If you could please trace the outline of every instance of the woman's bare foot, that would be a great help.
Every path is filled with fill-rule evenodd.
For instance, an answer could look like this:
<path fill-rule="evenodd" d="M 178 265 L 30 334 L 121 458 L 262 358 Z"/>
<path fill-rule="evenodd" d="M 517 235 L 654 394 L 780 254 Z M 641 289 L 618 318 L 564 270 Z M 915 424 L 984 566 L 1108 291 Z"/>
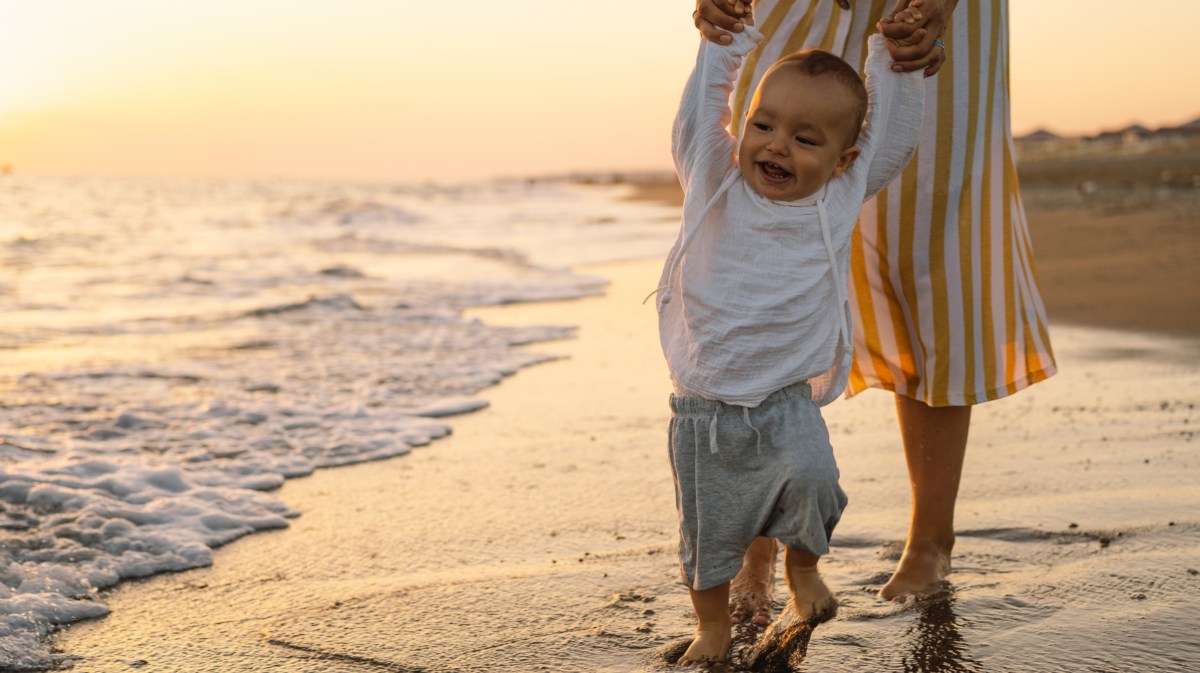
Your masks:
<path fill-rule="evenodd" d="M 905 549 L 895 571 L 890 579 L 879 592 L 879 597 L 885 600 L 905 600 L 909 598 L 921 598 L 935 594 L 943 589 L 951 571 L 950 552 L 935 545 L 910 544 Z"/>
<path fill-rule="evenodd" d="M 770 623 L 772 599 L 777 553 L 777 546 L 773 538 L 759 537 L 747 550 L 741 570 L 731 583 L 730 598 L 730 614 L 733 624 L 740 624 L 748 621 L 757 626 L 765 626 Z"/>
<path fill-rule="evenodd" d="M 731 633 L 729 627 L 712 629 L 698 628 L 695 639 L 677 662 L 677 666 L 684 667 L 706 665 L 723 662 L 727 659 L 731 642 Z"/>

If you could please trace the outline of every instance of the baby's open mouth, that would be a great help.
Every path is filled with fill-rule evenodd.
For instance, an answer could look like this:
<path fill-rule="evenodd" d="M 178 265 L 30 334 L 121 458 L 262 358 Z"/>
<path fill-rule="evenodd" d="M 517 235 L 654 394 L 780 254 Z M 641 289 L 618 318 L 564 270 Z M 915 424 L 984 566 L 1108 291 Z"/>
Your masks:
<path fill-rule="evenodd" d="M 769 179 L 775 181 L 784 181 L 791 177 L 792 174 L 778 165 L 771 162 L 758 162 L 761 172 Z"/>

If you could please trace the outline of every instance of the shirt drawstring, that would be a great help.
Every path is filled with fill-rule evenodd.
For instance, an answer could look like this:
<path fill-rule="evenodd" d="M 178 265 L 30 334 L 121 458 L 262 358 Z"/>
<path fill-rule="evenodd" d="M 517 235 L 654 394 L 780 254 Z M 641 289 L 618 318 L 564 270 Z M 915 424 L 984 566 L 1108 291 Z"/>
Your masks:
<path fill-rule="evenodd" d="M 824 199 L 819 199 L 817 203 L 820 226 L 822 237 L 831 268 L 831 278 L 835 288 L 835 296 L 838 301 L 840 324 L 839 340 L 847 347 L 850 333 L 847 321 L 846 303 L 848 299 L 843 293 L 836 256 L 832 245 Z"/>
<path fill-rule="evenodd" d="M 668 270 L 664 277 L 667 284 L 657 288 L 643 300 L 643 304 L 655 295 L 660 295 L 658 304 L 660 311 L 662 306 L 670 302 L 672 297 L 670 283 L 681 263 L 684 252 L 700 229 L 708 213 L 716 204 L 720 198 L 724 194 L 740 175 L 739 171 L 735 170 L 730 172 L 700 213 L 699 217 L 695 219 L 695 224 L 690 230 L 686 231 L 679 247 L 668 263 Z"/>

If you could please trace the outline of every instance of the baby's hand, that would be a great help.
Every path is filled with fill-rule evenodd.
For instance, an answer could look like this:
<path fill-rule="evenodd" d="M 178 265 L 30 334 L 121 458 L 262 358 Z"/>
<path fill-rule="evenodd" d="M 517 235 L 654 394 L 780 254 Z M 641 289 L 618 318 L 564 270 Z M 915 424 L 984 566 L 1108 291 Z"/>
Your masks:
<path fill-rule="evenodd" d="M 906 47 L 919 43 L 925 33 L 924 26 L 926 19 L 920 8 L 924 0 L 911 0 L 907 7 L 881 20 L 881 24 L 891 23 L 890 37 L 897 45 Z"/>
<path fill-rule="evenodd" d="M 744 1 L 738 0 L 735 4 L 735 11 L 741 15 L 745 24 L 749 25 L 754 25 L 752 4 L 750 1 Z"/>
<path fill-rule="evenodd" d="M 697 0 L 696 9 L 693 13 L 694 24 L 709 41 L 727 44 L 733 39 L 726 31 L 741 32 L 743 25 L 754 25 L 751 2 L 744 0 Z"/>
<path fill-rule="evenodd" d="M 922 69 L 927 77 L 936 74 L 947 58 L 945 44 L 939 39 L 947 30 L 955 3 L 951 0 L 899 0 L 897 10 L 890 16 L 883 17 L 877 25 L 882 35 L 889 40 L 888 48 L 893 60 L 893 71 L 906 72 Z"/>

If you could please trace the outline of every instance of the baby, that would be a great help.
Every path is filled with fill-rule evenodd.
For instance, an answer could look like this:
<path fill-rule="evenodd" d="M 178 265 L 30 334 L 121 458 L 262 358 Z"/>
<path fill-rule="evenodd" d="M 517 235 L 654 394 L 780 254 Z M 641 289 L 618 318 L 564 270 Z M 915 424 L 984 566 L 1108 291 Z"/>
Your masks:
<path fill-rule="evenodd" d="M 883 36 L 870 37 L 866 84 L 853 68 L 829 52 L 807 51 L 784 56 L 767 71 L 753 96 L 739 145 L 727 129 L 731 116 L 728 99 L 741 61 L 762 38 L 748 15 L 728 46 L 703 41 L 673 129 L 673 157 L 686 197 L 680 234 L 666 261 L 657 298 L 661 342 L 674 384 L 669 440 L 680 528 L 679 561 L 699 623 L 696 637 L 678 663 L 685 665 L 725 660 L 730 644 L 729 586 L 753 540 L 762 535 L 786 544 L 786 578 L 793 600 L 789 610 L 810 627 L 835 615 L 837 601 L 816 570 L 846 503 L 820 407 L 844 391 L 851 360 L 851 322 L 847 288 L 852 233 L 863 201 L 883 188 L 908 163 L 919 137 L 924 95 L 922 73 L 893 73 Z"/>

